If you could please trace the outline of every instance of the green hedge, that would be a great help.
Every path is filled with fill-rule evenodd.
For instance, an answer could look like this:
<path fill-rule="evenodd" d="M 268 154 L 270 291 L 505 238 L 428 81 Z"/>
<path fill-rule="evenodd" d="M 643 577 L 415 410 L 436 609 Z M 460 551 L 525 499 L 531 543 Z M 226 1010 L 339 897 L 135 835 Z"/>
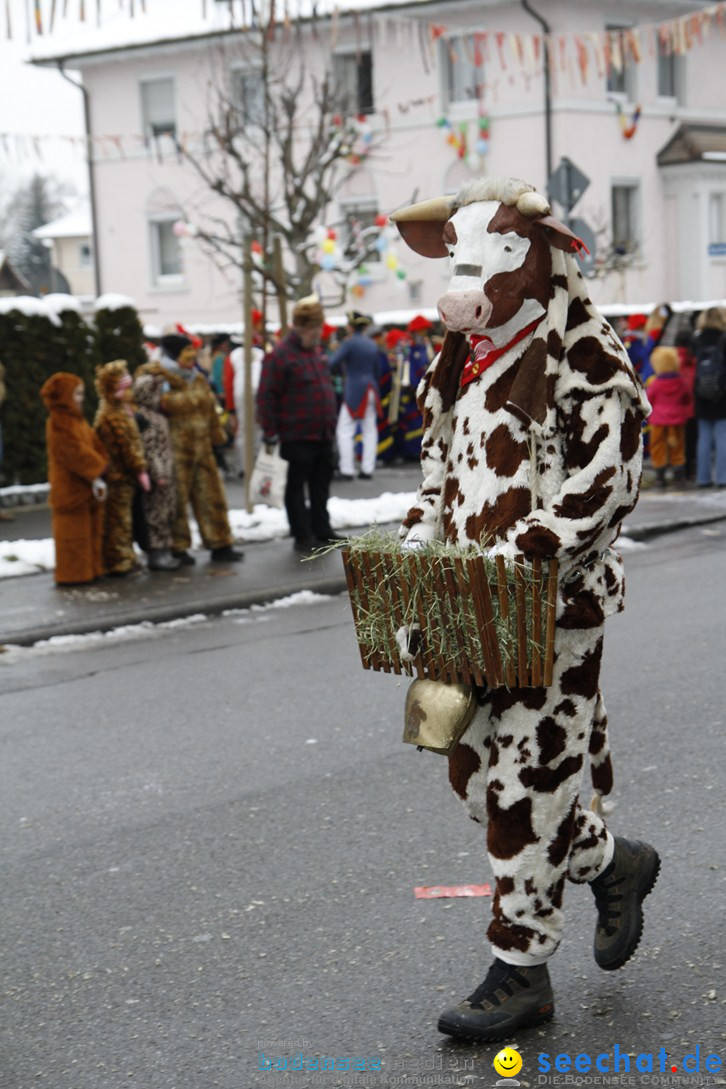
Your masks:
<path fill-rule="evenodd" d="M 60 370 L 79 375 L 86 388 L 85 414 L 91 423 L 94 418 L 97 400 L 94 383 L 95 367 L 100 363 L 120 358 L 127 359 L 132 370 L 146 359 L 143 344 L 143 331 L 135 311 L 127 307 L 116 310 L 99 310 L 95 326 L 87 322 L 73 309 L 59 314 L 60 324 L 56 324 L 46 315 L 29 315 L 19 309 L 0 312 L 0 357 L 5 367 L 6 399 L 0 410 L 3 435 L 4 459 L 0 471 L 5 484 L 25 484 L 42 483 L 47 480 L 47 464 L 45 443 L 45 423 L 47 415 L 39 394 L 40 388 L 50 375 Z"/>

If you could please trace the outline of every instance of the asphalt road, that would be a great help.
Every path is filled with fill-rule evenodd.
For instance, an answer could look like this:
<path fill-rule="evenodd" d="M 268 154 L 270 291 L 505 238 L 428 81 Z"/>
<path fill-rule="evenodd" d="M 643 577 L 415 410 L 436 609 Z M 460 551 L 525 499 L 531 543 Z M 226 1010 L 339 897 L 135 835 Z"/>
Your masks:
<path fill-rule="evenodd" d="M 469 821 L 448 788 L 444 759 L 400 744 L 405 681 L 362 671 L 344 598 L 281 610 L 267 610 L 160 631 L 149 638 L 13 651 L 0 657 L 0 818 L 2 822 L 1 1089 L 119 1089 L 248 1089 L 252 1086 L 491 1086 L 495 1047 L 450 1043 L 435 1031 L 439 1010 L 473 990 L 491 959 L 483 939 L 490 902 L 484 899 L 415 900 L 414 886 L 484 882 L 490 877 L 480 828 Z M 608 621 L 604 678 L 617 776 L 611 829 L 655 842 L 663 858 L 662 876 L 648 901 L 642 950 L 620 973 L 599 972 L 590 953 L 595 913 L 588 889 L 568 889 L 568 936 L 550 966 L 558 1005 L 554 1022 L 510 1041 L 523 1054 L 522 1085 L 545 1084 L 537 1055 L 613 1052 L 665 1054 L 678 1071 L 648 1084 L 726 1084 L 724 699 L 726 527 L 665 536 L 628 556 L 627 612 Z M 261 1058 L 301 1054 L 307 1057 L 361 1057 L 375 1073 L 284 1074 L 260 1069 Z M 597 1076 L 590 1084 L 645 1084 L 648 1076 L 622 1073 Z M 683 1075 L 683 1058 L 698 1048 L 701 1077 Z M 704 1058 L 720 1055 L 722 1072 L 706 1075 Z"/>

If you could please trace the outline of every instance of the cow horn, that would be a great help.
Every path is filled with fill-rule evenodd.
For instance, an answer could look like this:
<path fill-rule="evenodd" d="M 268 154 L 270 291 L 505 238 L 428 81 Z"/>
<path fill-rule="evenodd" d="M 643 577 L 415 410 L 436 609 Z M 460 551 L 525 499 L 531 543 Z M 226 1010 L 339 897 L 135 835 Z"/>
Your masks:
<path fill-rule="evenodd" d="M 528 191 L 521 194 L 517 200 L 516 204 L 517 210 L 525 216 L 532 217 L 543 215 L 547 215 L 551 210 L 548 202 L 544 196 L 533 191 Z"/>
<path fill-rule="evenodd" d="M 452 198 L 446 197 L 438 197 L 419 202 L 401 209 L 391 214 L 390 219 L 396 223 L 411 221 L 428 221 L 446 223 L 450 217 L 452 209 Z"/>

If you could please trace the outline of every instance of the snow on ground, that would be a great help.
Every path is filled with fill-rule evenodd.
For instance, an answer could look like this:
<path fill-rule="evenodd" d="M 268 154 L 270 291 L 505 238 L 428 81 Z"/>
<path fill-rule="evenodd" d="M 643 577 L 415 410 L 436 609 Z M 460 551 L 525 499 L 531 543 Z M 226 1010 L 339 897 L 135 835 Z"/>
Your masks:
<path fill-rule="evenodd" d="M 248 608 L 241 608 L 225 610 L 221 615 L 226 618 L 232 618 L 237 622 L 247 622 L 252 614 L 277 609 L 284 609 L 299 605 L 315 604 L 324 601 L 331 600 L 331 595 L 323 594 L 308 590 L 302 590 L 263 605 L 253 605 Z"/>
<path fill-rule="evenodd" d="M 46 655 L 50 653 L 85 649 L 144 638 L 153 638 L 171 630 L 187 628 L 209 620 L 207 614 L 192 614 L 188 616 L 168 621 L 155 623 L 148 621 L 122 626 L 106 631 L 98 631 L 82 634 L 62 635 L 39 641 L 28 648 L 9 643 L 3 645 L 3 650 L 0 656 L 0 666 L 11 663 L 20 656 L 26 656 L 31 653 Z M 247 609 L 225 610 L 221 616 L 232 619 L 237 624 L 263 619 L 260 615 L 276 609 L 311 605 L 330 600 L 331 596 L 308 591 L 300 591 L 264 605 L 254 605 Z"/>
<path fill-rule="evenodd" d="M 0 541 L 0 578 L 7 577 L 33 574 L 43 571 L 53 570 L 55 565 L 55 548 L 53 538 L 33 540 L 22 539 L 13 541 Z"/>
<path fill-rule="evenodd" d="M 415 493 L 386 493 L 373 498 L 351 500 L 333 496 L 329 501 L 328 508 L 333 528 L 339 531 L 366 528 L 373 525 L 395 524 L 401 521 L 415 500 Z M 37 540 L 0 541 L 0 578 L 25 575 L 54 570 L 55 550 L 52 538 Z M 251 513 L 241 510 L 229 510 L 229 518 L 233 534 L 240 543 L 254 543 L 288 536 L 289 528 L 285 512 L 258 504 Z M 193 548 L 200 548 L 202 544 L 197 527 L 192 524 Z"/>

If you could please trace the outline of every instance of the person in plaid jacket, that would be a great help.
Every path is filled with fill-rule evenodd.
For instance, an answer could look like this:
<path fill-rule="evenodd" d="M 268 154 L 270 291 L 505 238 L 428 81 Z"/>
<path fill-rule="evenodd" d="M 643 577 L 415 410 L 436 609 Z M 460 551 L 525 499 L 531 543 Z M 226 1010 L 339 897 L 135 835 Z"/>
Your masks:
<path fill-rule="evenodd" d="M 325 543 L 336 537 L 330 525 L 327 504 L 334 467 L 334 439 L 337 417 L 335 395 L 327 362 L 319 346 L 324 317 L 323 308 L 315 295 L 299 300 L 293 310 L 291 329 L 281 342 L 264 357 L 257 399 L 258 418 L 267 448 L 273 448 L 279 441 L 281 457 L 289 463 L 285 497 L 285 506 L 295 549 L 301 552 L 309 551 L 317 543 Z"/>

